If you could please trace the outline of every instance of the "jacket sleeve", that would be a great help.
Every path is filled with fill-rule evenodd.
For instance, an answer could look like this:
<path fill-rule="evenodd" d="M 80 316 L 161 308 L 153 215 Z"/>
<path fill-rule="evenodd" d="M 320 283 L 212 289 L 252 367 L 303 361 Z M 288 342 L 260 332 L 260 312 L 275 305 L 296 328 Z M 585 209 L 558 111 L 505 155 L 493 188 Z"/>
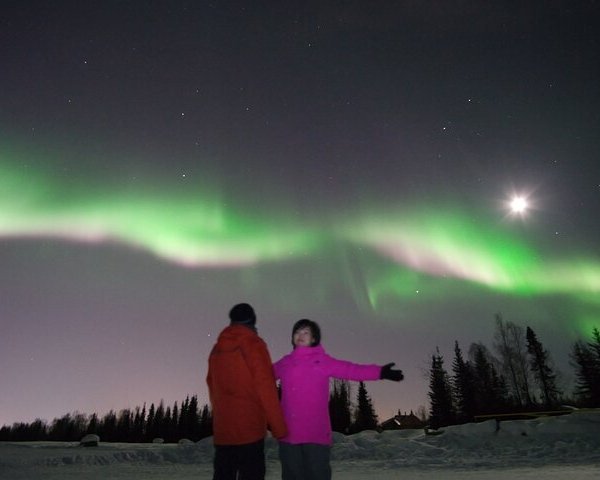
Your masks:
<path fill-rule="evenodd" d="M 330 377 L 356 381 L 379 380 L 382 366 L 371 364 L 358 364 L 343 360 L 339 360 L 329 356 L 328 355 L 326 363 Z"/>
<path fill-rule="evenodd" d="M 287 430 L 280 404 L 277 392 L 271 359 L 265 342 L 258 337 L 251 345 L 247 344 L 243 345 L 243 353 L 251 373 L 254 379 L 259 398 L 265 412 L 269 428 L 275 438 L 281 438 L 287 435 Z"/>

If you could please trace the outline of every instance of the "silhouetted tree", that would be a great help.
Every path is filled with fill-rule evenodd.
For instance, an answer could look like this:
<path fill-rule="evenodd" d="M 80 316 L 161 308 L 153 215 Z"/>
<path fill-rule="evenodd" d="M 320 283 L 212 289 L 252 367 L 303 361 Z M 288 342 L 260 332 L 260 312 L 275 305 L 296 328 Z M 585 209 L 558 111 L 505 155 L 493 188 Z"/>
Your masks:
<path fill-rule="evenodd" d="M 328 405 L 332 430 L 345 434 L 349 433 L 352 422 L 350 394 L 350 390 L 349 383 L 344 380 L 339 380 L 335 379 L 332 383 Z"/>
<path fill-rule="evenodd" d="M 159 437 L 163 438 L 166 442 L 175 440 L 171 435 L 172 428 L 172 424 L 171 407 L 167 405 L 159 430 Z"/>
<path fill-rule="evenodd" d="M 200 421 L 198 409 L 198 400 L 196 395 L 193 395 L 190 400 L 188 409 L 188 413 L 185 431 L 184 433 L 185 437 L 191 439 L 195 441 L 199 440 Z"/>
<path fill-rule="evenodd" d="M 354 433 L 366 430 L 373 430 L 377 429 L 378 419 L 373 407 L 371 399 L 366 389 L 364 382 L 360 381 L 357 396 L 357 405 L 354 417 L 354 421 L 351 427 L 351 431 Z"/>
<path fill-rule="evenodd" d="M 189 422 L 190 398 L 187 396 L 181 406 L 177 432 L 182 438 L 186 436 L 186 432 L 188 428 Z"/>
<path fill-rule="evenodd" d="M 185 437 L 196 440 L 212 435 L 212 417 L 209 406 L 205 405 L 199 410 L 197 396 L 191 398 L 188 396 L 185 403 L 187 412 L 188 423 L 183 425 L 187 433 L 183 434 L 179 430 L 178 403 L 165 409 L 162 400 L 157 410 L 152 403 L 146 417 L 146 404 L 133 410 L 129 409 L 121 410 L 117 416 L 112 409 L 101 420 L 95 412 L 89 416 L 81 413 L 75 412 L 56 419 L 49 426 L 43 421 L 38 419 L 31 424 L 23 423 L 15 423 L 11 426 L 4 426 L 0 428 L 0 441 L 37 441 L 50 439 L 57 441 L 78 441 L 87 433 L 97 434 L 103 442 L 142 442 L 151 441 L 158 436 L 168 441 L 175 441 Z"/>
<path fill-rule="evenodd" d="M 48 435 L 48 429 L 47 425 L 45 421 L 40 419 L 36 419 L 33 423 L 28 426 L 28 435 L 30 441 L 38 440 L 45 440 Z"/>
<path fill-rule="evenodd" d="M 98 417 L 96 413 L 93 413 L 89 418 L 88 423 L 85 434 L 97 434 L 98 430 L 98 421 L 99 423 Z"/>
<path fill-rule="evenodd" d="M 132 436 L 131 436 L 133 420 L 132 421 L 131 409 L 124 409 L 119 412 L 117 421 L 116 430 L 116 436 L 115 440 L 121 442 L 128 442 L 132 441 Z"/>
<path fill-rule="evenodd" d="M 444 367 L 444 359 L 437 348 L 435 353 L 432 357 L 429 379 L 429 391 L 428 395 L 430 399 L 430 427 L 435 428 L 453 424 L 455 421 L 455 415 L 452 397 L 452 391 L 448 375 Z"/>
<path fill-rule="evenodd" d="M 85 433 L 87 426 L 87 416 L 78 412 L 71 414 L 67 414 L 62 417 L 53 420 L 48 432 L 48 439 L 54 441 L 79 441 Z"/>
<path fill-rule="evenodd" d="M 164 401 L 161 399 L 157 408 L 156 409 L 153 427 L 153 434 L 154 432 L 153 438 L 163 438 L 164 433 L 163 428 L 164 428 L 165 410 Z"/>
<path fill-rule="evenodd" d="M 471 364 L 463 358 L 462 352 L 457 341 L 455 343 L 455 354 L 452 367 L 453 375 L 452 383 L 455 402 L 456 414 L 456 418 L 459 423 L 472 421 L 474 416 L 477 412 L 477 394 L 475 380 L 475 375 Z"/>
<path fill-rule="evenodd" d="M 98 426 L 98 431 L 97 433 L 102 440 L 109 442 L 116 441 L 117 433 L 117 417 L 114 411 L 110 410 L 101 420 Z"/>
<path fill-rule="evenodd" d="M 155 438 L 154 434 L 155 434 L 154 428 L 155 418 L 155 406 L 153 402 L 149 409 L 149 410 L 146 422 L 145 433 L 145 437 L 146 441 L 151 441 Z"/>
<path fill-rule="evenodd" d="M 592 340 L 589 342 L 578 341 L 573 345 L 571 355 L 572 363 L 576 371 L 576 387 L 575 392 L 581 405 L 589 407 L 596 407 L 600 406 L 600 331 L 594 327 L 592 334 Z"/>
<path fill-rule="evenodd" d="M 546 408 L 557 405 L 560 393 L 556 385 L 556 376 L 551 366 L 551 361 L 548 352 L 544 349 L 542 343 L 538 340 L 534 331 L 528 326 L 526 330 L 527 346 L 528 352 L 530 356 L 530 366 L 541 393 L 542 402 Z"/>
<path fill-rule="evenodd" d="M 178 427 L 179 423 L 179 413 L 178 404 L 179 403 L 175 402 L 171 411 L 170 420 L 166 428 L 165 441 L 170 442 L 178 441 L 179 433 Z"/>
<path fill-rule="evenodd" d="M 130 437 L 132 442 L 142 442 L 144 437 L 145 409 L 145 403 L 142 410 L 138 405 L 135 409 L 135 413 L 133 417 L 133 421 L 131 429 L 131 435 Z"/>
<path fill-rule="evenodd" d="M 470 345 L 470 355 L 472 358 L 476 394 L 475 398 L 476 414 L 484 414 L 504 412 L 509 408 L 510 403 L 507 398 L 506 386 L 501 376 L 499 376 L 492 362 L 492 358 L 487 349 L 483 344 L 478 343 Z"/>
<path fill-rule="evenodd" d="M 531 395 L 529 386 L 530 380 L 529 365 L 527 359 L 527 352 L 525 344 L 525 338 L 522 327 L 510 322 L 504 322 L 500 314 L 496 314 L 496 318 L 495 347 L 500 357 L 503 373 L 508 377 L 510 384 L 512 393 L 517 403 L 522 406 L 532 405 L 533 401 Z"/>
<path fill-rule="evenodd" d="M 200 419 L 199 439 L 211 436 L 213 434 L 212 421 L 212 414 L 209 406 L 206 404 L 201 408 Z"/>
<path fill-rule="evenodd" d="M 22 422 L 15 423 L 11 426 L 3 426 L 0 430 L 0 441 L 39 441 L 48 439 L 48 426 L 44 420 L 36 419 L 33 423 L 29 424 Z"/>

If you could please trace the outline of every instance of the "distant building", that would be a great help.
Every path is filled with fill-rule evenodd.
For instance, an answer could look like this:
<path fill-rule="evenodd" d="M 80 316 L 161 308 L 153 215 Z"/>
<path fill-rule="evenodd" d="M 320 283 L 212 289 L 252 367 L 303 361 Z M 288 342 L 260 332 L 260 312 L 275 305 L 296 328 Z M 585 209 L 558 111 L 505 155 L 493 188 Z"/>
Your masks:
<path fill-rule="evenodd" d="M 420 429 L 425 427 L 426 423 L 422 421 L 411 411 L 410 414 L 402 414 L 400 410 L 398 410 L 398 414 L 391 418 L 381 423 L 380 426 L 381 430 L 388 430 L 411 429 Z"/>

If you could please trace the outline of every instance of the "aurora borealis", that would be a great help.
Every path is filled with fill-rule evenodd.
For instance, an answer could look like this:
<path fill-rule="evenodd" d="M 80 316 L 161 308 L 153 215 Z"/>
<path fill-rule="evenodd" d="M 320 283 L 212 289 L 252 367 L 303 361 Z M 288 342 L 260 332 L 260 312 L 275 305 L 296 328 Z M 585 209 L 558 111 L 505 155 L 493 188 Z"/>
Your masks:
<path fill-rule="evenodd" d="M 308 3 L 294 10 L 220 2 L 150 2 L 143 6 L 110 1 L 90 7 L 74 2 L 10 2 L 5 8 L 0 59 L 6 68 L 0 83 L 0 327 L 0 392 L 0 424 L 59 416 L 74 410 L 100 413 L 164 399 L 168 403 L 195 392 L 206 402 L 204 381 L 207 355 L 232 303 L 249 301 L 259 313 L 259 330 L 276 360 L 289 349 L 289 330 L 296 319 L 308 316 L 321 324 L 325 346 L 332 355 L 366 363 L 395 361 L 408 377 L 400 386 L 368 384 L 380 417 L 426 404 L 425 371 L 429 355 L 438 345 L 449 361 L 454 341 L 492 343 L 494 314 L 534 328 L 568 378 L 569 344 L 600 324 L 600 223 L 597 219 L 600 191 L 597 61 L 600 53 L 588 6 L 570 7 L 558 0 L 541 13 L 501 2 L 495 7 L 378 1 L 366 6 L 360 2 Z M 519 214 L 509 207 L 513 195 L 525 195 L 531 206 Z"/>
<path fill-rule="evenodd" d="M 117 242 L 127 247 L 140 249 L 165 261 L 193 268 L 212 267 L 241 267 L 328 254 L 328 249 L 349 248 L 369 249 L 384 263 L 388 262 L 430 277 L 450 278 L 517 295 L 564 293 L 584 300 L 600 293 L 600 261 L 594 253 L 563 258 L 552 253 L 550 259 L 533 245 L 502 230 L 495 219 L 475 219 L 475 208 L 466 213 L 443 204 L 388 213 L 338 212 L 339 219 L 314 216 L 311 225 L 302 223 L 285 225 L 287 211 L 271 212 L 271 218 L 262 219 L 260 210 L 241 213 L 242 206 L 224 205 L 217 195 L 205 194 L 201 188 L 182 188 L 180 192 L 169 192 L 167 188 L 157 192 L 110 190 L 103 193 L 99 187 L 82 190 L 69 180 L 62 182 L 26 168 L 19 172 L 7 167 L 3 171 L 2 237 L 52 238 L 78 242 Z"/>

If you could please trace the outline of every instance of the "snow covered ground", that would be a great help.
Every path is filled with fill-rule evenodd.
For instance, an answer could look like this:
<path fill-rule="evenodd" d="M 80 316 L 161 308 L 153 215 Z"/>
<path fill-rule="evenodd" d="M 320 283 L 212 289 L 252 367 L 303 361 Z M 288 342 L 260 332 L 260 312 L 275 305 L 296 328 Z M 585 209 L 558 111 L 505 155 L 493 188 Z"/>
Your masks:
<path fill-rule="evenodd" d="M 425 435 L 422 430 L 389 431 L 381 433 L 365 432 L 347 437 L 336 434 L 332 454 L 333 477 L 340 480 L 442 479 L 447 480 L 471 479 L 498 480 L 512 479 L 587 480 L 600 478 L 600 410 L 578 411 L 568 415 L 527 420 L 502 422 L 498 432 L 494 421 L 445 428 L 440 435 Z M 36 479 L 53 480 L 64 479 L 175 480 L 212 478 L 212 439 L 206 439 L 195 444 L 179 445 L 102 443 L 97 447 L 81 447 L 77 444 L 48 442 L 10 443 L 0 441 L 0 480 Z M 270 438 L 267 443 L 268 480 L 280 479 L 276 442 Z"/>

